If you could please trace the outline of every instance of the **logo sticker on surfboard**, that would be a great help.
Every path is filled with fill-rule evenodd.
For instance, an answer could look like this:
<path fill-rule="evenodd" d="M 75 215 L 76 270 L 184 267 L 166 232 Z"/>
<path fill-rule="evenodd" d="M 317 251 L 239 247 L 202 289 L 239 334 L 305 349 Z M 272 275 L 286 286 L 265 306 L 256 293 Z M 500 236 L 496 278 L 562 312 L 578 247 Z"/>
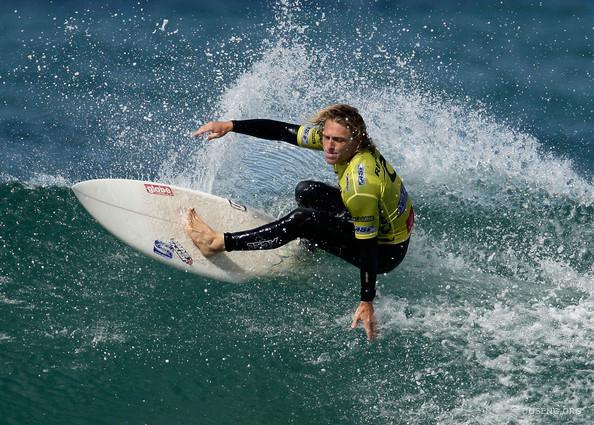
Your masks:
<path fill-rule="evenodd" d="M 155 240 L 153 247 L 153 252 L 158 255 L 169 260 L 173 259 L 173 254 L 175 253 L 179 259 L 183 262 L 188 265 L 193 265 L 193 260 L 191 256 L 183 246 L 177 241 L 172 238 L 169 242 L 164 242 L 159 240 Z"/>
<path fill-rule="evenodd" d="M 155 184 L 145 183 L 144 185 L 147 192 L 152 195 L 174 196 L 173 190 L 169 186 L 163 185 L 159 185 Z"/>
<path fill-rule="evenodd" d="M 172 259 L 173 257 L 173 252 L 172 248 L 169 243 L 163 242 L 159 240 L 155 240 L 153 248 L 153 252 L 156 254 L 168 259 Z"/>

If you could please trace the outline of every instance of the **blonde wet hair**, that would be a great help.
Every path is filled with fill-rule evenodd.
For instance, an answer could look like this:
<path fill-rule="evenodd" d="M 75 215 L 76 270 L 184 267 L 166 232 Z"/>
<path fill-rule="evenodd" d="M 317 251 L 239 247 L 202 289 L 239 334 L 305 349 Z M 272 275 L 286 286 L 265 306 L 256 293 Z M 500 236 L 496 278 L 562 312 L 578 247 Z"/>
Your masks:
<path fill-rule="evenodd" d="M 366 125 L 357 108 L 346 104 L 334 104 L 326 107 L 317 112 L 310 120 L 321 132 L 326 121 L 332 120 L 342 125 L 350 130 L 352 137 L 358 144 L 358 150 L 362 150 L 366 149 L 374 153 L 376 148 L 372 140 L 368 135 Z"/>

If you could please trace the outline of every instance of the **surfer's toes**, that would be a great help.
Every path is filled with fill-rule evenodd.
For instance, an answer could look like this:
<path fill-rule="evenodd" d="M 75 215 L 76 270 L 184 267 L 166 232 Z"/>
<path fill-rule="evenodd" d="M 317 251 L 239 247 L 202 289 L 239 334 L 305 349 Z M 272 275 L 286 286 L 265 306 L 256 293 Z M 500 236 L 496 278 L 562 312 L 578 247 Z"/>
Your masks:
<path fill-rule="evenodd" d="M 188 208 L 186 211 L 186 217 L 185 215 L 186 221 L 190 226 L 195 220 L 196 214 L 194 209 L 192 208 Z"/>
<path fill-rule="evenodd" d="M 217 233 L 201 220 L 193 208 L 188 208 L 186 212 L 186 224 L 184 228 L 186 233 L 192 240 L 196 246 L 205 257 L 213 256 L 224 249 L 224 242 L 218 241 Z"/>
<path fill-rule="evenodd" d="M 193 239 L 192 234 L 194 231 L 194 229 L 190 221 L 188 221 L 190 220 L 186 221 L 184 228 L 185 233 Z"/>

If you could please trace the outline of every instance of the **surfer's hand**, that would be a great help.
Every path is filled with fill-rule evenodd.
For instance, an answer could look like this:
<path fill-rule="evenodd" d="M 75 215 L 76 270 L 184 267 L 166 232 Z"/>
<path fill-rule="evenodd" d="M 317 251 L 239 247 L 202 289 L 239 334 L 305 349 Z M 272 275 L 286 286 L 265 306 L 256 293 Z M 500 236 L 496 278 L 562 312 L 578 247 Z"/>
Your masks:
<path fill-rule="evenodd" d="M 223 136 L 233 129 L 233 125 L 232 121 L 213 121 L 207 123 L 203 125 L 198 129 L 192 133 L 192 137 L 197 137 L 202 135 L 208 132 L 207 140 L 210 140 L 222 137 Z"/>
<path fill-rule="evenodd" d="M 363 322 L 363 326 L 367 335 L 368 340 L 374 339 L 377 335 L 377 325 L 372 302 L 365 301 L 361 301 L 353 316 L 352 328 L 354 329 L 358 326 L 358 322 L 361 321 Z"/>

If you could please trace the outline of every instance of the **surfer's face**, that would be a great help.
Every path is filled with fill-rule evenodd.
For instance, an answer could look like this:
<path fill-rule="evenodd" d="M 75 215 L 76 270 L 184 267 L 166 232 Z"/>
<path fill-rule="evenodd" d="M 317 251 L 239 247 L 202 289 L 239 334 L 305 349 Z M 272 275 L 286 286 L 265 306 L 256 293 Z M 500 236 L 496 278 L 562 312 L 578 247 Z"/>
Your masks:
<path fill-rule="evenodd" d="M 355 154 L 359 145 L 353 138 L 350 129 L 335 121 L 329 119 L 325 121 L 322 133 L 323 146 L 325 159 L 327 163 L 333 165 L 348 162 Z"/>

